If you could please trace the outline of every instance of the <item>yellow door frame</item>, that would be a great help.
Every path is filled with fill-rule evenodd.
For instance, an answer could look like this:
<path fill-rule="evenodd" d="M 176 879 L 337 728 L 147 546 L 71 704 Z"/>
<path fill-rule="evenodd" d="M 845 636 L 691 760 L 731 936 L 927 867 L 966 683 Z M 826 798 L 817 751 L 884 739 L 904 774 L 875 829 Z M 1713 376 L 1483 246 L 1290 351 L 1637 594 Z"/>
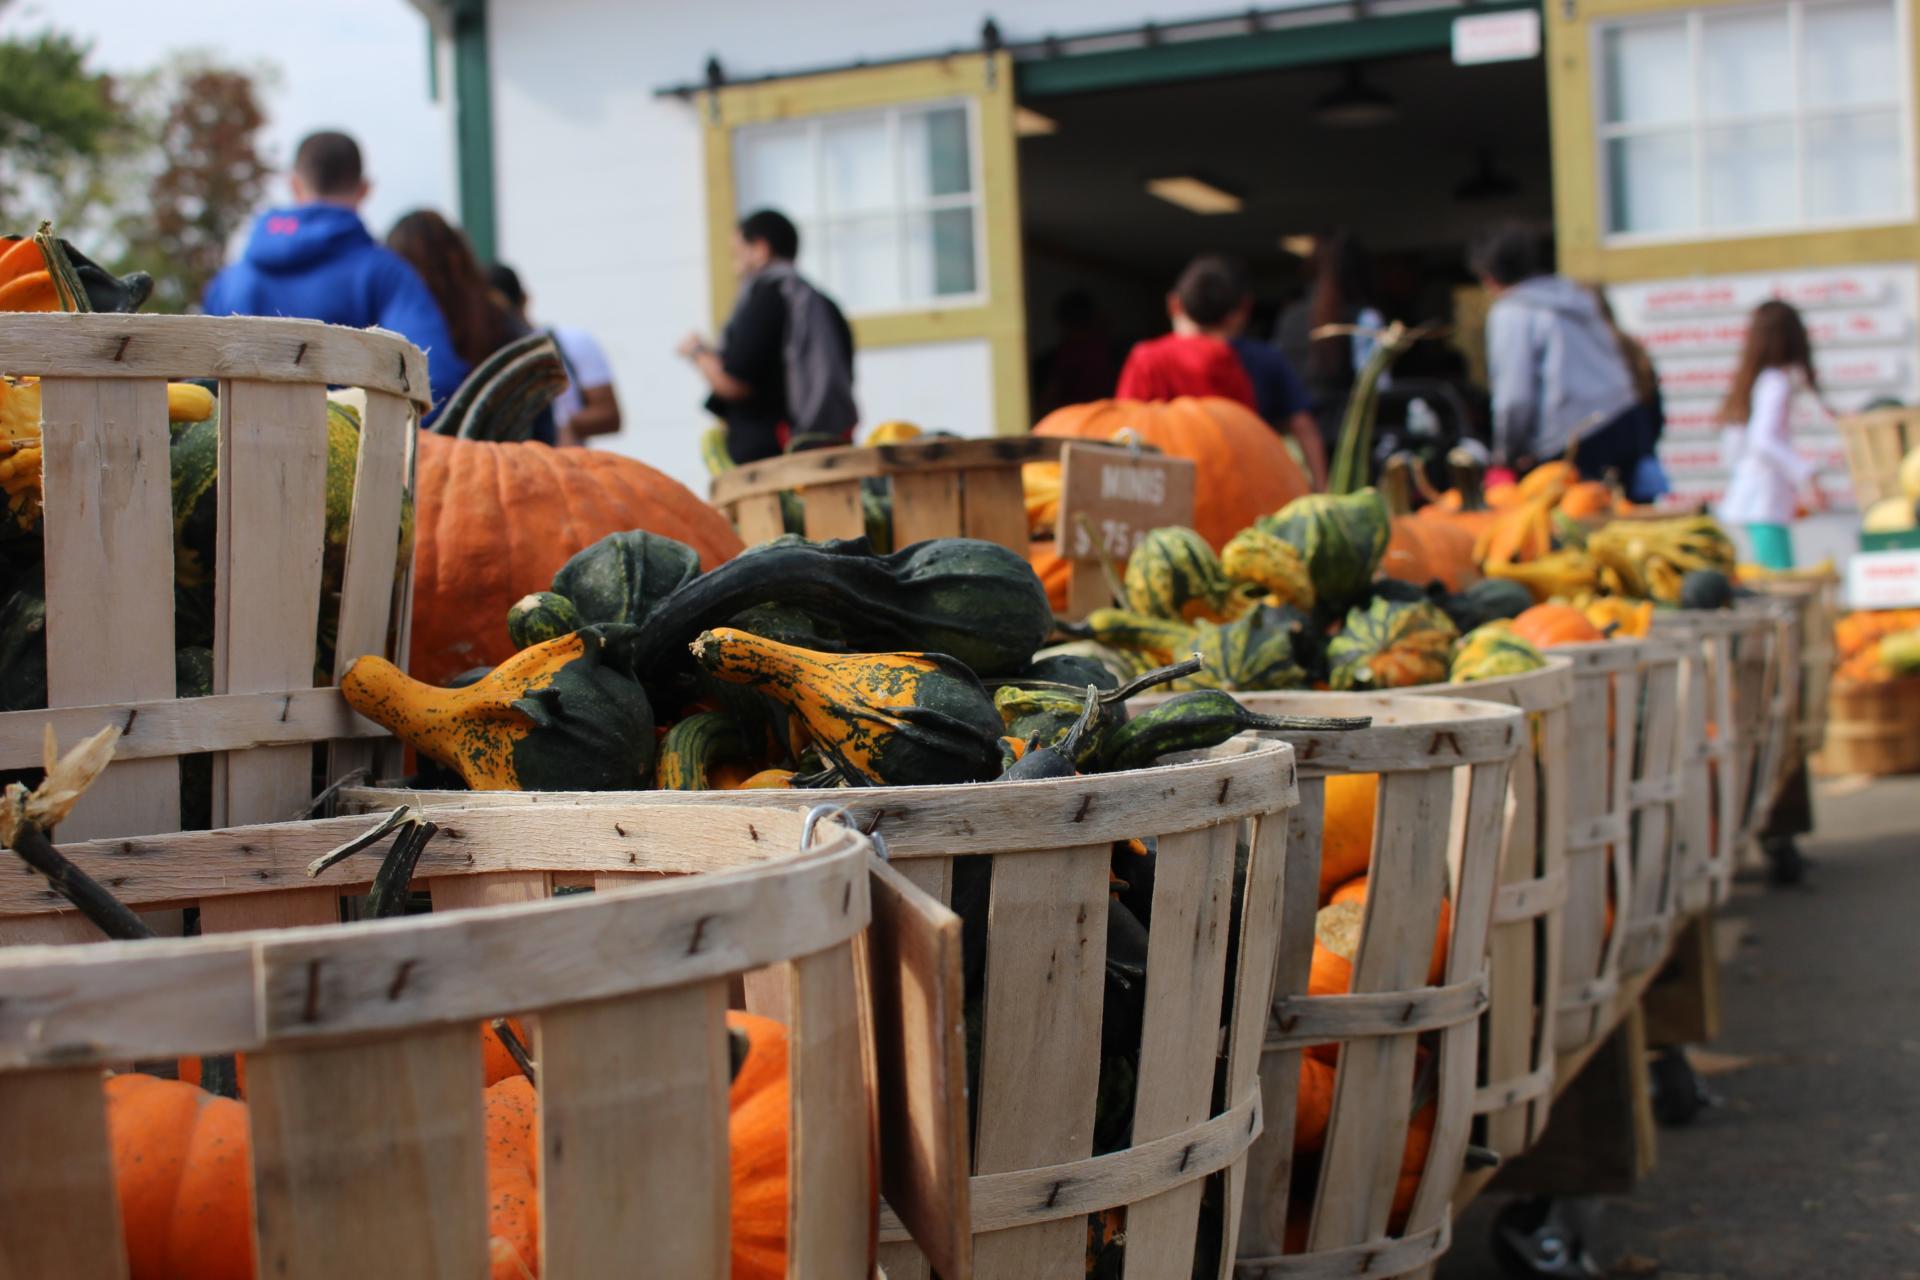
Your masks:
<path fill-rule="evenodd" d="M 939 99 L 966 98 L 976 103 L 979 167 L 977 181 L 982 203 L 984 304 L 920 309 L 850 318 L 857 345 L 866 349 L 981 339 L 989 344 L 993 386 L 994 429 L 1001 434 L 1023 433 L 1029 427 L 1024 292 L 1019 224 L 1019 200 L 1011 57 L 998 52 L 966 54 L 717 88 L 697 95 L 704 126 L 708 253 L 712 309 L 716 329 L 729 314 L 738 289 L 729 249 L 737 215 L 732 132 L 739 127 Z"/>
<path fill-rule="evenodd" d="M 1754 6 L 1758 0 L 1579 0 L 1545 6 L 1555 221 L 1561 270 L 1570 277 L 1598 281 L 1625 281 L 1907 260 L 1920 255 L 1920 221 L 1747 236 L 1702 238 L 1647 244 L 1608 244 L 1600 198 L 1599 122 L 1595 113 L 1593 27 L 1618 19 L 1655 14 L 1677 14 L 1724 6 Z M 1920 67 L 1920 27 L 1908 13 L 1909 85 L 1914 67 Z M 1911 91 L 1910 109 L 1916 113 L 1911 136 L 1920 140 L 1920 92 Z M 1909 178 L 1916 183 L 1915 199 L 1920 202 L 1920 178 Z"/>

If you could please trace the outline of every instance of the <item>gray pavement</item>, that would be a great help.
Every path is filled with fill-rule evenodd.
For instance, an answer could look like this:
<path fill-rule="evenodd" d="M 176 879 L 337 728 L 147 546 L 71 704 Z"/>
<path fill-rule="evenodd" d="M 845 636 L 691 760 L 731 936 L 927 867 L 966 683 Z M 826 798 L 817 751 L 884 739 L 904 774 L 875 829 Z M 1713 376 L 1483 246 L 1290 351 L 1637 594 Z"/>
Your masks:
<path fill-rule="evenodd" d="M 1806 887 L 1778 892 L 1743 883 L 1725 912 L 1739 921 L 1742 937 L 1724 973 L 1722 1038 L 1711 1049 L 1709 1087 L 1724 1103 L 1682 1129 L 1661 1128 L 1657 1168 L 1632 1195 L 1607 1199 L 1594 1249 L 1609 1274 L 1684 1280 L 1920 1280 L 1920 777 L 1816 785 L 1817 832 L 1803 843 L 1812 865 Z M 1482 1197 L 1457 1224 L 1453 1251 L 1437 1270 L 1441 1280 L 1501 1277 L 1487 1241 L 1501 1196 Z"/>

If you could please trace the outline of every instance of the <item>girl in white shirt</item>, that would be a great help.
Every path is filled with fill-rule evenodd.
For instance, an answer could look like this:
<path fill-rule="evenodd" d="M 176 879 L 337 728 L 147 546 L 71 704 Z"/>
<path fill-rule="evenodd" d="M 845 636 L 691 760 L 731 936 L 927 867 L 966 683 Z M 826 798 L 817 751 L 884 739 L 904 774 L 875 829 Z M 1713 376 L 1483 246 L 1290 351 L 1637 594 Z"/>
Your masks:
<path fill-rule="evenodd" d="M 1751 319 L 1738 368 L 1720 413 L 1723 430 L 1723 454 L 1731 468 L 1730 480 L 1717 511 L 1722 520 L 1746 526 L 1757 562 L 1776 571 L 1793 568 L 1793 555 L 1789 526 L 1802 499 L 1809 510 L 1822 510 L 1825 503 L 1814 483 L 1815 467 L 1792 449 L 1789 424 L 1793 402 L 1802 391 L 1819 396 L 1808 336 L 1799 311 L 1783 301 L 1771 300 L 1758 305 Z"/>

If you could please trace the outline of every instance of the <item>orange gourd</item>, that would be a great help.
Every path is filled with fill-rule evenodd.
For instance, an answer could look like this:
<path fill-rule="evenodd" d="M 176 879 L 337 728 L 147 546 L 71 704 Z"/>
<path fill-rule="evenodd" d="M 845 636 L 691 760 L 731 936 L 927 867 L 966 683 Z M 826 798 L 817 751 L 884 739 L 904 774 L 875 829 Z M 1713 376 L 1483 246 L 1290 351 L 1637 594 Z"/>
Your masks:
<path fill-rule="evenodd" d="M 1319 884 L 1321 905 L 1326 905 L 1337 888 L 1366 873 L 1371 861 L 1378 790 L 1378 774 L 1333 774 L 1324 783 L 1324 813 Z"/>
<path fill-rule="evenodd" d="M 1415 463 L 1403 453 L 1388 460 L 1382 479 L 1382 490 L 1391 515 L 1391 532 L 1379 569 L 1380 576 L 1421 585 L 1438 578 L 1450 592 L 1458 592 L 1478 579 L 1474 534 L 1450 517 L 1413 512 L 1411 505 Z"/>
<path fill-rule="evenodd" d="M 1144 443 L 1172 456 L 1196 462 L 1194 527 L 1217 552 L 1240 530 L 1312 490 L 1306 475 L 1276 432 L 1244 405 L 1218 397 L 1185 397 L 1163 402 L 1104 400 L 1057 409 L 1034 427 L 1035 435 L 1106 441 L 1129 429 Z M 1059 558 L 1043 545 L 1028 555 L 1057 609 L 1065 609 L 1065 571 Z"/>
<path fill-rule="evenodd" d="M 1439 985 L 1444 978 L 1451 926 L 1450 900 L 1442 898 L 1437 921 L 1435 941 L 1427 979 L 1428 985 Z M 1362 875 L 1337 889 L 1331 897 L 1329 905 L 1348 903 L 1364 905 L 1368 896 L 1369 876 Z"/>
<path fill-rule="evenodd" d="M 49 272 L 41 270 L 19 276 L 0 285 L 0 312 L 56 312 L 60 310 L 58 290 Z"/>
<path fill-rule="evenodd" d="M 1512 621 L 1512 633 L 1544 650 L 1560 645 L 1598 641 L 1606 638 L 1583 611 L 1570 605 L 1548 603 L 1532 606 Z"/>
<path fill-rule="evenodd" d="M 516 651 L 501 621 L 521 596 L 548 588 L 555 573 L 570 557 L 610 533 L 644 529 L 692 546 L 706 571 L 737 554 L 744 546 L 727 519 L 679 482 L 635 459 L 603 450 L 553 449 L 541 444 L 463 440 L 424 432 L 418 436 L 417 541 L 410 674 L 430 684 L 445 684 L 470 667 L 499 665 Z"/>

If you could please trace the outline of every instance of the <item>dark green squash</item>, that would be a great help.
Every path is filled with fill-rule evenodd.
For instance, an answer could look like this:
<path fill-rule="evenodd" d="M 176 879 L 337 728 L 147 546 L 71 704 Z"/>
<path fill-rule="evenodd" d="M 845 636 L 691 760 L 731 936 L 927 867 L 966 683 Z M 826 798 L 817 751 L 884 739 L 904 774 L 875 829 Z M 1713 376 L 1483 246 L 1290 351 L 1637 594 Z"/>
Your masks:
<path fill-rule="evenodd" d="M 922 542 L 883 557 L 873 555 L 864 539 L 812 543 L 784 537 L 751 549 L 692 581 L 659 604 L 641 625 L 633 657 L 635 669 L 653 676 L 663 672 L 701 632 L 723 625 L 745 609 L 762 604 L 791 605 L 844 632 L 849 644 L 865 652 L 909 651 L 949 655 L 980 676 L 1010 675 L 1024 668 L 1053 629 L 1053 616 L 1042 584 L 1024 558 L 996 543 L 955 537 Z"/>
<path fill-rule="evenodd" d="M 581 621 L 587 624 L 641 624 L 658 604 L 700 574 L 699 553 L 677 540 L 642 530 L 611 533 L 572 556 L 553 577 L 551 591 L 571 602 Z"/>
<path fill-rule="evenodd" d="M 655 786 L 661 790 L 710 790 L 715 786 L 710 773 L 717 765 L 742 763 L 750 757 L 750 746 L 742 725 L 732 716 L 720 711 L 703 711 L 684 717 L 671 726 L 659 744 L 655 767 Z"/>
<path fill-rule="evenodd" d="M 1344 718 L 1282 716 L 1272 717 L 1252 712 L 1225 690 L 1203 690 L 1179 694 L 1135 715 L 1107 740 L 1102 762 L 1104 771 L 1112 772 L 1146 767 L 1163 755 L 1212 748 L 1247 730 L 1290 730 L 1320 731 L 1364 728 L 1371 724 L 1370 717 Z"/>
<path fill-rule="evenodd" d="M 1034 747 L 1057 747 L 1072 731 L 1085 709 L 1085 688 L 1092 684 L 1081 686 L 1077 693 L 1071 685 L 1024 682 L 995 689 L 993 703 L 1003 722 L 1006 735 Z M 1122 702 L 1100 700 L 1098 723 L 1082 730 L 1074 761 L 1088 767 L 1097 758 L 1105 737 L 1126 721 L 1126 711 Z"/>
<path fill-rule="evenodd" d="M 703 632 L 690 647 L 697 662 L 715 677 L 764 691 L 801 717 L 820 750 L 849 779 L 880 785 L 924 785 L 988 780 L 999 774 L 1002 724 L 991 698 L 971 671 L 953 659 L 938 653 L 825 654 L 784 645 L 732 628 Z"/>
<path fill-rule="evenodd" d="M 565 596 L 548 591 L 529 593 L 510 607 L 507 617 L 507 627 L 510 638 L 516 649 L 523 649 L 578 629 L 584 621 L 572 602 Z"/>
<path fill-rule="evenodd" d="M 1490 577 L 1444 599 L 1440 605 L 1462 633 L 1471 632 L 1491 621 L 1514 618 L 1534 605 L 1533 595 L 1526 587 L 1515 581 Z"/>
<path fill-rule="evenodd" d="M 11 593 L 0 606 L 0 711 L 38 710 L 47 707 L 46 603 L 39 591 L 22 586 Z"/>
<path fill-rule="evenodd" d="M 1109 691 L 1119 687 L 1119 678 L 1105 664 L 1085 655 L 1069 653 L 1053 653 L 1035 659 L 1018 675 L 1021 682 L 1032 681 L 1066 685 L 1077 688 L 1090 684 Z"/>
<path fill-rule="evenodd" d="M 1734 600 L 1733 586 L 1726 574 L 1714 569 L 1696 569 L 1686 572 L 1682 578 L 1678 604 L 1683 609 L 1720 610 L 1732 608 Z"/>

